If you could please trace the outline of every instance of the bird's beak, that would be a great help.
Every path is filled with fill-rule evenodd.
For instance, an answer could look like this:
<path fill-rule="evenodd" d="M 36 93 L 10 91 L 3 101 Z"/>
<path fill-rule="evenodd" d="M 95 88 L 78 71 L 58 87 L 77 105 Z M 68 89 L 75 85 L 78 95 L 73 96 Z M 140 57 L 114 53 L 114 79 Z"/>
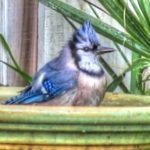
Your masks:
<path fill-rule="evenodd" d="M 100 47 L 99 51 L 98 49 L 98 54 L 101 55 L 107 53 L 109 53 L 115 51 L 113 48 L 107 47 Z"/>

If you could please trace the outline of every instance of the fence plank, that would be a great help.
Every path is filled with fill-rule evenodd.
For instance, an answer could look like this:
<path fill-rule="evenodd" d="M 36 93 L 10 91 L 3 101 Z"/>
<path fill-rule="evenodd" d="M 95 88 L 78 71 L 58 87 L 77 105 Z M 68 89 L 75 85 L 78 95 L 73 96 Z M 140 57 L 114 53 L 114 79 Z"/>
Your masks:
<path fill-rule="evenodd" d="M 2 26 L 0 26 L 0 31 L 5 37 L 9 43 L 11 48 L 12 48 L 14 54 L 17 61 L 20 61 L 20 55 L 22 38 L 22 26 L 23 6 L 23 1 L 17 0 L 0 0 L 0 8 L 1 6 L 0 13 L 0 20 Z M 20 79 L 18 75 L 13 71 L 5 66 L 0 64 L 1 69 L 0 76 L 0 82 L 2 82 L 4 84 L 14 85 L 18 85 L 20 83 Z M 10 59 L 6 56 L 2 47 L 0 49 L 0 59 L 11 63 Z"/>
<path fill-rule="evenodd" d="M 12 48 L 17 59 L 23 66 L 27 71 L 33 75 L 36 71 L 36 69 L 42 67 L 45 63 L 53 58 L 58 55 L 58 51 L 61 49 L 64 44 L 71 36 L 73 32 L 72 28 L 62 15 L 40 4 L 37 12 L 37 5 L 32 5 L 35 1 L 29 2 L 31 1 L 9 0 L 0 0 L 0 19 L 1 21 L 0 32 L 2 32 L 9 42 Z M 17 85 L 24 85 L 21 79 L 18 75 L 3 65 L 1 65 L 2 70 L 0 74 L 0 83 L 7 84 L 12 86 Z M 117 51 L 113 53 L 105 55 L 104 58 L 109 64 L 117 74 L 120 74 L 127 66 L 123 59 L 122 59 L 120 55 Z M 81 0 L 77 1 L 71 0 L 62 0 L 90 14 L 94 15 L 90 7 Z M 108 23 L 108 24 L 112 24 L 116 27 L 122 30 L 122 29 L 118 23 L 103 12 L 95 9 L 98 13 L 102 20 Z M 100 38 L 102 45 L 113 47 L 115 48 L 112 42 L 106 38 L 100 35 Z M 9 62 L 8 58 L 5 55 L 2 48 L 0 48 L 0 59 L 5 60 Z M 125 83 L 129 89 L 130 86 L 130 73 L 125 76 Z M 129 60 L 131 59 L 131 52 L 126 49 L 122 47 L 124 53 L 128 56 Z M 112 81 L 111 77 L 107 74 L 108 81 L 110 82 Z M 90 1 L 96 3 L 96 0 Z M 38 47 L 37 44 L 37 36 L 38 38 Z M 31 7 L 29 7 L 29 3 L 31 3 Z M 37 21 L 37 15 L 38 13 L 38 23 Z M 37 23 L 39 28 L 37 30 Z M 117 91 L 121 91 L 118 88 Z M 100 4 L 97 2 L 98 6 Z M 30 12 L 33 10 L 33 13 Z"/>

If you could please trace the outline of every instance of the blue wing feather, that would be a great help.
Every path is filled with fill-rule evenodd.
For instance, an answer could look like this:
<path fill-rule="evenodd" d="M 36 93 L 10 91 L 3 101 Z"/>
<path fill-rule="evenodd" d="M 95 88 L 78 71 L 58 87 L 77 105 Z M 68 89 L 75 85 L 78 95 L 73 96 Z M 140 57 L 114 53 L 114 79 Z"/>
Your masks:
<path fill-rule="evenodd" d="M 34 91 L 32 91 L 32 88 L 27 88 L 29 89 L 24 91 L 26 92 L 22 92 L 19 96 L 16 96 L 5 102 L 7 103 L 4 104 L 26 104 L 39 103 L 44 102 L 48 100 L 50 100 L 56 97 L 73 88 L 76 84 L 76 80 L 74 79 L 70 79 L 66 82 L 61 81 L 57 82 L 56 81 L 58 81 L 58 77 L 57 76 L 57 80 L 56 80 L 56 76 L 55 79 L 50 80 L 50 79 L 43 82 L 43 84 L 42 88 L 44 88 L 46 92 L 47 93 L 43 93 L 42 90 Z"/>
<path fill-rule="evenodd" d="M 67 68 L 60 62 L 58 58 L 55 59 L 48 63 L 43 67 L 39 70 L 39 71 L 35 76 L 33 80 L 31 85 L 26 88 L 20 95 L 13 97 L 9 100 L 4 103 L 6 104 L 28 104 L 45 102 L 46 101 L 51 100 L 56 97 L 73 88 L 76 86 L 76 82 L 77 72 L 73 71 L 68 68 Z M 42 83 L 41 80 L 41 76 L 42 78 Z"/>
<path fill-rule="evenodd" d="M 12 97 L 11 99 L 5 102 L 5 104 L 21 104 L 19 103 L 25 104 L 29 104 L 35 102 L 33 101 L 40 102 L 44 100 L 46 100 L 47 96 L 46 95 L 41 93 L 42 92 L 34 92 L 30 90 L 29 91 L 23 92 L 19 95 L 17 96 Z"/>

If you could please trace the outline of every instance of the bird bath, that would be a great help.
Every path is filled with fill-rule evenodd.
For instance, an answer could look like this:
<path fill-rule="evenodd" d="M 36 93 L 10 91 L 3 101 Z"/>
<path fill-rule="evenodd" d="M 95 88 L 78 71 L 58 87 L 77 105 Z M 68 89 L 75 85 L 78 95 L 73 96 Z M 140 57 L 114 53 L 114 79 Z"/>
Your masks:
<path fill-rule="evenodd" d="M 125 94 L 119 94 L 107 93 L 104 101 L 101 106 L 97 107 L 57 107 L 39 106 L 7 105 L 0 105 L 0 149 L 12 149 L 13 146 L 15 150 L 16 149 L 42 149 L 46 150 L 54 149 L 77 150 L 75 149 L 83 150 L 87 149 L 98 150 L 110 149 L 113 150 L 120 149 L 118 150 L 127 149 L 131 150 L 134 149 L 150 149 L 150 96 L 141 96 Z M 0 87 L 0 98 L 1 102 L 12 96 L 16 94 L 16 92 L 21 90 L 23 88 L 18 88 Z"/>

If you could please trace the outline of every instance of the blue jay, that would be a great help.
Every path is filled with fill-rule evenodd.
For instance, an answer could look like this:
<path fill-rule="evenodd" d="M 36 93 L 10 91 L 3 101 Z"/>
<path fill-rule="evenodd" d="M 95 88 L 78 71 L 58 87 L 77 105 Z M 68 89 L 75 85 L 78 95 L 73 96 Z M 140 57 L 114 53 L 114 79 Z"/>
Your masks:
<path fill-rule="evenodd" d="M 49 62 L 40 69 L 37 73 L 33 79 L 32 83 L 23 91 L 17 96 L 13 97 L 5 102 L 5 104 L 29 104 L 61 106 L 98 106 L 103 99 L 105 93 L 106 87 L 106 78 L 103 70 L 100 64 L 99 55 L 108 52 L 112 52 L 113 50 L 112 48 L 102 47 L 94 29 L 89 21 L 85 21 L 81 28 L 75 31 L 73 35 L 71 40 L 66 44 L 60 52 L 59 56 Z"/>

